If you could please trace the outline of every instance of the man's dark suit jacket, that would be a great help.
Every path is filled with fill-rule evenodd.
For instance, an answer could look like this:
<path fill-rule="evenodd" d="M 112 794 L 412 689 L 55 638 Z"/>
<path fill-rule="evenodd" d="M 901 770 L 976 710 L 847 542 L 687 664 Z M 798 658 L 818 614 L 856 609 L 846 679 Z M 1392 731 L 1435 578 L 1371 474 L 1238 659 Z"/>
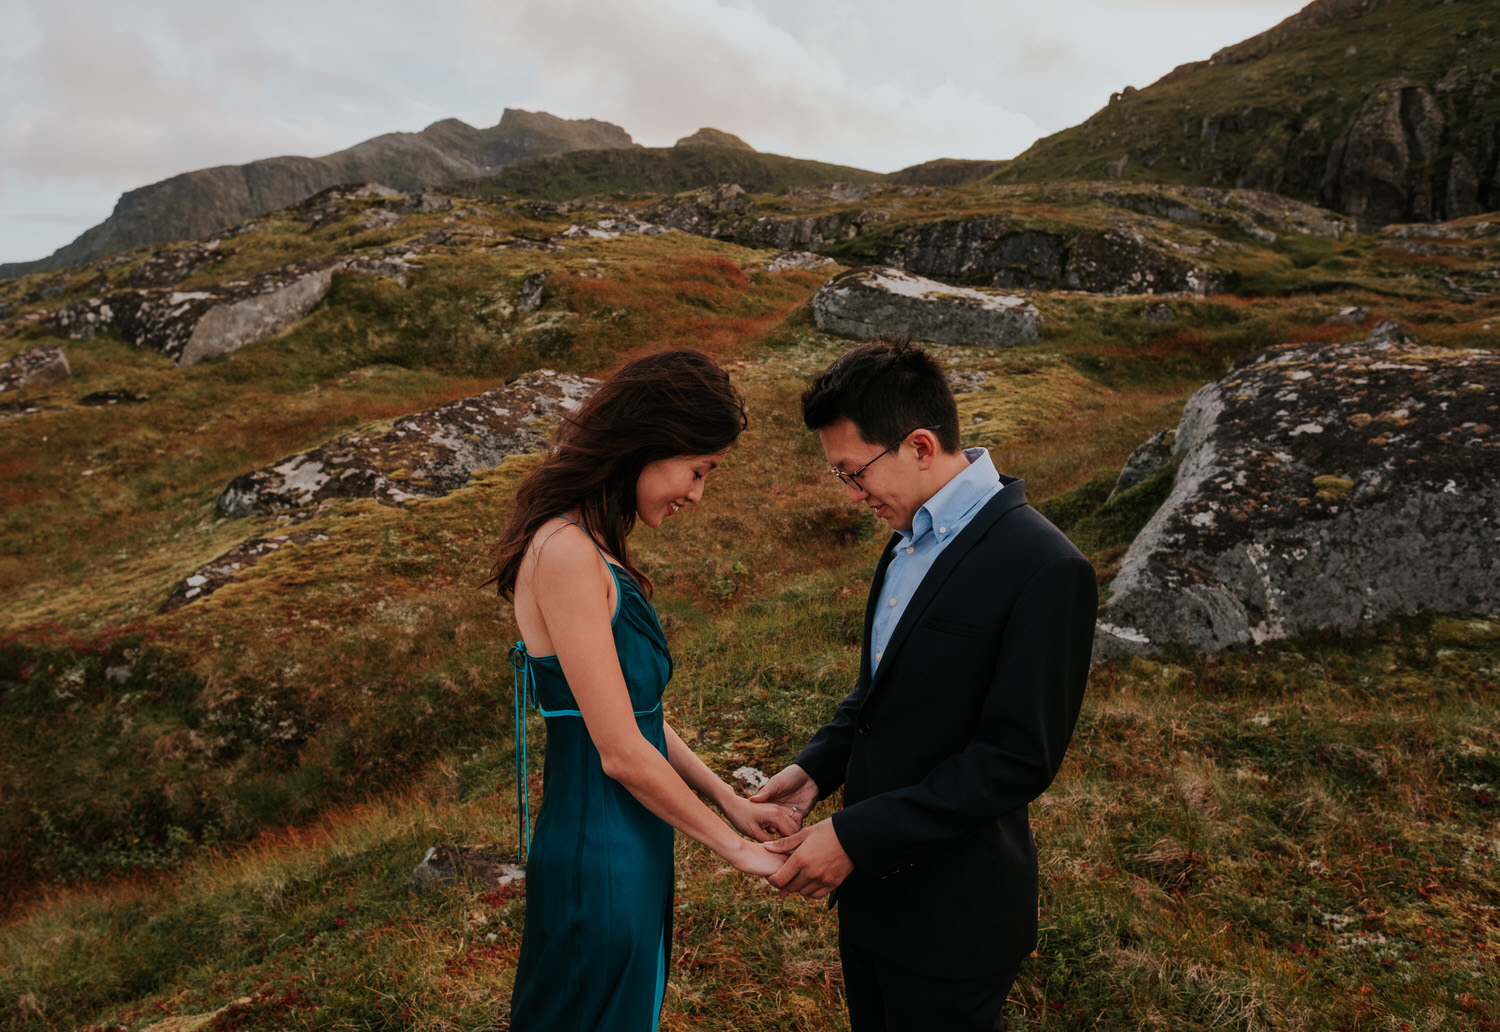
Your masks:
<path fill-rule="evenodd" d="M 863 653 L 856 687 L 795 761 L 817 783 L 820 798 L 844 785 L 844 807 L 831 818 L 840 843 L 855 868 L 836 892 L 841 935 L 857 947 L 921 974 L 974 978 L 1013 965 L 1036 947 L 1039 869 L 1027 809 L 1056 776 L 1077 719 L 1087 677 L 1097 606 L 1097 586 L 1093 568 L 1072 543 L 1025 500 L 1023 482 L 1002 475 L 1005 486 L 940 553 L 901 617 L 872 679 L 869 629 L 894 536 L 875 573 L 865 621 Z"/>

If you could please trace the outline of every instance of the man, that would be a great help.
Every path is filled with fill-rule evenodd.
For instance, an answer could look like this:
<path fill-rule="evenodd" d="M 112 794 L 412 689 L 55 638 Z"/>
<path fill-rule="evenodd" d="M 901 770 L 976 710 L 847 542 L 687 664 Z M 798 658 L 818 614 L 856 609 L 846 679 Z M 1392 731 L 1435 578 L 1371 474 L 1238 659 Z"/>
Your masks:
<path fill-rule="evenodd" d="M 855 688 L 795 760 L 754 797 L 789 805 L 799 817 L 842 784 L 844 807 L 831 817 L 767 846 L 792 856 L 770 882 L 815 900 L 836 891 L 846 995 L 853 1032 L 1004 1029 L 1002 1007 L 1021 962 L 1037 942 L 1038 870 L 1027 807 L 1054 779 L 1075 726 L 1087 677 L 1097 602 L 1095 573 L 1080 552 L 1026 501 L 1023 482 L 997 473 L 985 449 L 961 450 L 956 406 L 941 367 L 917 346 L 876 343 L 857 347 L 821 372 L 801 398 L 805 424 L 819 433 L 825 456 L 853 501 L 866 504 L 895 531 L 879 561 L 867 606 L 860 668 Z"/>

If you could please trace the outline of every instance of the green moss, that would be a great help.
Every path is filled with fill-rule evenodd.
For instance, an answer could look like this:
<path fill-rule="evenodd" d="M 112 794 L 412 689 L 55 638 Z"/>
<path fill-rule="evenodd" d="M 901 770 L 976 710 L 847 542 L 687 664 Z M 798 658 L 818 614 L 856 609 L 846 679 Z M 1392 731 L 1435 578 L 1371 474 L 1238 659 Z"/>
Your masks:
<path fill-rule="evenodd" d="M 1354 481 L 1346 477 L 1335 475 L 1322 475 L 1314 478 L 1313 485 L 1318 500 L 1328 502 L 1340 500 L 1352 493 L 1354 486 Z"/>

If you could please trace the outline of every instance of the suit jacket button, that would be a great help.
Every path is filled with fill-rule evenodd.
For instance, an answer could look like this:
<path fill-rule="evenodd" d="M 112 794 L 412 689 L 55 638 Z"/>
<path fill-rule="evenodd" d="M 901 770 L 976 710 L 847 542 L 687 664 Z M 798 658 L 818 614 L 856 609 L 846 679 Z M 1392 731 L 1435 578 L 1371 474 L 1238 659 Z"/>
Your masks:
<path fill-rule="evenodd" d="M 857 726 L 857 731 L 860 736 L 869 736 L 871 733 L 871 728 L 867 721 L 861 720 Z"/>

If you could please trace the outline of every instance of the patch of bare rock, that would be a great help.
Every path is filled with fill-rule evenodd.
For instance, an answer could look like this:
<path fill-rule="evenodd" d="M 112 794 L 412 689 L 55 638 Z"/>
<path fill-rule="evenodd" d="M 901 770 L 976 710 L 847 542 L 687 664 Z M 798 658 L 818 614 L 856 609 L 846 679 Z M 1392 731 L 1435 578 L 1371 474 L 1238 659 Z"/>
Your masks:
<path fill-rule="evenodd" d="M 1355 632 L 1396 616 L 1428 611 L 1458 616 L 1493 616 L 1500 612 L 1500 402 L 1500 353 L 1425 346 L 1401 324 L 1384 322 L 1365 341 L 1341 344 L 1289 344 L 1252 355 L 1192 397 L 1161 461 L 1180 458 L 1172 493 L 1129 548 L 1100 615 L 1095 658 L 1150 652 L 1173 643 L 1211 652 L 1321 630 Z M 1161 453 L 1163 439 L 1148 444 Z"/>
<path fill-rule="evenodd" d="M 256 537 L 245 542 L 201 567 L 176 585 L 166 601 L 159 608 L 159 612 L 170 612 L 188 603 L 207 596 L 235 579 L 246 569 L 255 565 L 264 556 L 278 552 L 283 548 L 330 539 L 326 533 L 308 530 L 276 535 Z"/>
<path fill-rule="evenodd" d="M 477 847 L 444 843 L 429 848 L 422 861 L 412 872 L 408 884 L 414 891 L 421 892 L 463 880 L 476 881 L 493 890 L 524 882 L 526 869 L 494 847 L 483 846 Z"/>
<path fill-rule="evenodd" d="M 507 456 L 532 451 L 544 445 L 558 416 L 575 409 L 597 384 L 597 380 L 542 369 L 516 378 L 503 387 L 400 419 L 388 431 L 344 436 L 308 452 L 290 456 L 270 466 L 235 477 L 221 495 L 217 506 L 227 516 L 246 516 L 295 509 L 335 499 L 368 498 L 393 506 L 417 498 L 442 496 L 466 485 L 474 472 L 498 465 Z"/>
<path fill-rule="evenodd" d="M 73 374 L 62 350 L 55 346 L 42 346 L 30 349 L 0 362 L 0 392 L 23 389 L 57 383 L 67 379 Z"/>
<path fill-rule="evenodd" d="M 822 331 L 860 338 L 900 337 L 942 344 L 969 344 L 1004 346 L 1034 343 L 1039 337 L 1042 317 L 1029 301 L 1018 296 L 972 288 L 950 286 L 897 269 L 882 267 L 862 267 L 839 274 L 824 284 L 813 298 L 812 308 L 817 326 Z"/>

